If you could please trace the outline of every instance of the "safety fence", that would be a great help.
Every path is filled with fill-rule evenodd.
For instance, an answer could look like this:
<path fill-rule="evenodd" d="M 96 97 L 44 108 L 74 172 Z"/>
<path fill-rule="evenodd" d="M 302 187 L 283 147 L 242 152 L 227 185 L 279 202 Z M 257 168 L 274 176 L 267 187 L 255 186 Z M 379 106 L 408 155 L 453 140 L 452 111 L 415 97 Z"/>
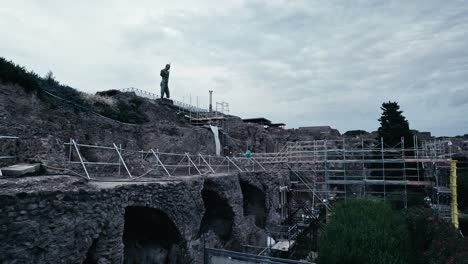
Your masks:
<path fill-rule="evenodd" d="M 181 153 L 168 153 L 153 149 L 136 151 L 125 149 L 115 143 L 110 146 L 101 146 L 97 145 L 81 144 L 72 139 L 64 145 L 68 146 L 68 158 L 67 163 L 74 167 L 75 170 L 82 170 L 87 179 L 112 178 L 121 179 L 125 178 L 133 180 L 160 177 L 187 176 L 239 172 L 267 171 L 255 158 L 217 156 L 201 154 Z"/>
<path fill-rule="evenodd" d="M 304 261 L 300 261 L 278 258 L 245 253 L 226 250 L 220 249 L 209 248 L 205 248 L 204 253 L 204 264 L 248 264 L 255 263 L 286 264 L 313 264 L 310 262 Z"/>
<path fill-rule="evenodd" d="M 211 111 L 207 108 L 199 107 L 198 104 L 194 105 L 176 100 L 170 99 L 173 105 L 178 108 L 179 113 L 182 113 L 191 120 L 190 121 L 198 124 L 208 120 L 219 120 L 223 119 L 225 115 L 229 113 L 229 104 L 225 102 L 216 102 L 216 109 Z M 138 96 L 147 98 L 153 100 L 160 99 L 160 95 L 143 90 L 133 87 L 121 89 L 120 91 L 125 92 L 133 92 Z"/>

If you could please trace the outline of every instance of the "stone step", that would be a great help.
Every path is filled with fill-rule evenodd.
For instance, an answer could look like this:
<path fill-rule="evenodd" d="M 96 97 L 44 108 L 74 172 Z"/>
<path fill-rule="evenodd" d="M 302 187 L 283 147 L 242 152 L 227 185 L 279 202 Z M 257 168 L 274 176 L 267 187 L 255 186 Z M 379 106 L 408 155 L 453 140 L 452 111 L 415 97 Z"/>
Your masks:
<path fill-rule="evenodd" d="M 20 177 L 29 173 L 33 173 L 39 171 L 40 167 L 40 163 L 36 163 L 32 164 L 17 164 L 6 167 L 1 168 L 0 171 L 0 176 Z"/>

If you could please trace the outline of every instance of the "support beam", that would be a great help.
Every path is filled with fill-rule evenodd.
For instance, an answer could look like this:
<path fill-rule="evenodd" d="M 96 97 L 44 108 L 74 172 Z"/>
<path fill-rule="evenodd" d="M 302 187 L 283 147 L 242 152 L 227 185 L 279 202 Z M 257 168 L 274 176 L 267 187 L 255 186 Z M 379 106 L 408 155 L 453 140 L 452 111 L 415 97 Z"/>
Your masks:
<path fill-rule="evenodd" d="M 458 229 L 459 227 L 458 211 L 457 194 L 457 161 L 452 159 L 451 164 L 451 172 L 450 183 L 452 196 L 451 199 L 451 216 L 452 222 L 455 228 Z"/>
<path fill-rule="evenodd" d="M 78 147 L 76 142 L 74 141 L 76 140 L 71 139 L 71 141 L 76 151 L 83 168 L 88 179 L 91 179 L 88 172 L 86 167 L 84 163 Z"/>
<path fill-rule="evenodd" d="M 219 167 L 221 167 L 226 160 L 227 157 L 225 157 L 221 162 L 221 163 L 217 165 L 214 169 L 215 173 Z M 229 164 L 229 161 L 228 162 Z"/>
<path fill-rule="evenodd" d="M 205 163 L 212 173 L 216 173 L 215 172 L 211 166 L 201 154 L 198 154 L 202 161 Z"/>
<path fill-rule="evenodd" d="M 230 162 L 241 172 L 243 172 L 243 170 L 235 163 L 228 157 L 226 157 L 228 161 L 229 162 Z"/>
<path fill-rule="evenodd" d="M 196 165 L 190 157 L 188 153 L 186 152 L 185 154 L 189 161 L 195 168 L 199 174 L 199 175 L 203 175 L 202 174 Z"/>
<path fill-rule="evenodd" d="M 123 158 L 120 151 L 119 150 L 119 149 L 115 143 L 113 143 L 114 148 L 116 151 L 119 157 L 119 158 L 127 172 L 130 178 L 133 178 Z"/>
<path fill-rule="evenodd" d="M 153 149 L 150 150 L 157 160 L 161 165 L 162 167 L 169 177 L 171 177 L 171 175 L 168 170 L 167 170 L 165 166 L 160 159 Z"/>

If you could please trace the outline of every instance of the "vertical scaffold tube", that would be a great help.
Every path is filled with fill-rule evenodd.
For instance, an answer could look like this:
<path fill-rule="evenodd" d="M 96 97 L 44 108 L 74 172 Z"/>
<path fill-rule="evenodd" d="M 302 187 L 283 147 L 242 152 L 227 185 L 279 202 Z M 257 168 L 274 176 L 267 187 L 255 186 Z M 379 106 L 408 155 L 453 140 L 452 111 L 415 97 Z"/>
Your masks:
<path fill-rule="evenodd" d="M 458 211 L 457 194 L 457 161 L 455 160 L 451 160 L 451 178 L 450 176 L 451 192 L 452 195 L 451 200 L 451 216 L 452 222 L 455 228 L 458 229 L 459 227 Z"/>

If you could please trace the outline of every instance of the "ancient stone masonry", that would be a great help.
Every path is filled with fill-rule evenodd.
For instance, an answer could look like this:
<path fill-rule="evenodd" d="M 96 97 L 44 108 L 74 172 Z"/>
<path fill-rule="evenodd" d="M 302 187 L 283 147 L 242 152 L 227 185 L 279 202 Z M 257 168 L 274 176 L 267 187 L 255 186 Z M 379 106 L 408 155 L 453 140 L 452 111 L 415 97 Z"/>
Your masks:
<path fill-rule="evenodd" d="M 278 221 L 276 206 L 278 202 L 276 180 L 265 174 L 244 173 L 239 175 L 234 174 L 205 177 L 189 177 L 156 182 L 88 182 L 82 179 L 68 176 L 46 176 L 0 180 L 0 263 L 124 263 L 134 263 L 138 248 L 146 248 L 144 259 L 140 259 L 140 263 L 151 263 L 156 260 L 164 260 L 170 263 L 201 263 L 203 256 L 203 244 L 210 246 L 224 246 L 228 248 L 238 248 L 242 245 L 258 243 L 258 238 L 265 238 L 265 230 L 256 225 L 254 216 L 244 215 L 244 197 L 240 184 L 248 184 L 263 191 L 260 195 L 265 195 L 265 224 L 269 225 Z M 220 209 L 228 213 L 222 217 L 211 209 Z M 231 223 L 227 230 L 219 229 L 219 224 Z M 216 196 L 220 201 L 205 200 Z M 211 225 L 203 227 L 203 221 Z M 164 234 L 160 238 L 157 234 Z"/>
<path fill-rule="evenodd" d="M 267 228 L 279 225 L 281 221 L 279 211 L 279 186 L 289 186 L 289 178 L 287 175 L 280 173 L 275 174 L 260 172 L 241 173 L 239 176 L 241 187 L 246 186 L 242 189 L 244 200 L 244 208 L 248 206 L 249 198 L 248 200 L 249 195 L 246 189 L 250 189 L 251 194 L 256 197 L 261 197 L 263 195 L 264 207 L 268 210 L 264 211 L 266 213 L 264 223 L 260 228 Z"/>
<path fill-rule="evenodd" d="M 213 134 L 206 128 L 191 126 L 189 122 L 181 116 L 177 109 L 165 103 L 138 97 L 133 93 L 122 93 L 109 98 L 118 102 L 127 102 L 133 100 L 137 100 L 141 102 L 139 107 L 149 121 L 139 124 L 130 124 L 111 119 L 50 96 L 44 93 L 41 98 L 37 94 L 24 92 L 20 87 L 0 84 L 0 135 L 18 136 L 20 140 L 0 143 L 0 152 L 7 154 L 18 154 L 17 162 L 40 162 L 56 166 L 66 161 L 68 152 L 66 144 L 72 138 L 82 144 L 109 146 L 115 143 L 125 149 L 138 150 L 154 149 L 163 152 L 201 154 L 215 154 L 215 148 Z M 310 133 L 293 129 L 283 129 L 269 130 L 260 125 L 244 123 L 241 118 L 234 116 L 227 116 L 220 132 L 220 139 L 223 152 L 233 154 L 243 153 L 248 149 L 256 153 L 271 152 L 277 152 L 287 141 L 308 140 L 320 138 L 317 133 Z"/>
<path fill-rule="evenodd" d="M 47 103 L 40 99 L 35 95 L 24 92 L 21 88 L 0 84 L 0 135 L 9 135 L 18 136 L 20 140 L 13 142 L 2 142 L 2 153 L 8 154 L 12 150 L 19 152 L 18 161 L 23 162 L 38 161 L 50 164 L 56 164 L 62 162 L 66 159 L 67 150 L 65 145 L 71 137 L 81 143 L 106 145 L 121 144 L 123 148 L 138 150 L 154 148 L 166 152 L 181 153 L 187 152 L 194 153 L 214 153 L 214 139 L 212 134 L 209 130 L 190 126 L 172 109 L 151 100 L 141 99 L 143 103 L 141 106 L 150 120 L 144 124 L 126 124 L 79 109 L 61 101 L 52 99 Z M 124 99 L 135 98 L 135 95 L 128 94 Z"/>

